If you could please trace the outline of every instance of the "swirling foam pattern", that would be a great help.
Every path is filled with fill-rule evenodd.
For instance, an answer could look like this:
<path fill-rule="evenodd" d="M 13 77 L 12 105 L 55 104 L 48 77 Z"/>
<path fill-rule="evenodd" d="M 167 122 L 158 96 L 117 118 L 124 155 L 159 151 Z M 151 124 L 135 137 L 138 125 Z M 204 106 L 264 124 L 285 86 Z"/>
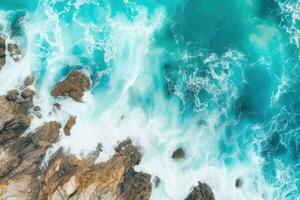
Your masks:
<path fill-rule="evenodd" d="M 2 33 L 17 41 L 25 52 L 25 56 L 19 64 L 9 61 L 0 73 L 0 91 L 3 93 L 19 85 L 26 75 L 33 73 L 36 78 L 35 89 L 37 93 L 35 100 L 42 107 L 44 118 L 34 120 L 31 129 L 52 118 L 64 120 L 71 114 L 79 116 L 70 137 L 61 136 L 63 140 L 52 149 L 63 146 L 79 156 L 91 152 L 100 141 L 104 147 L 98 161 L 106 160 L 112 153 L 116 141 L 130 137 L 143 148 L 144 158 L 138 169 L 160 177 L 161 185 L 153 190 L 152 200 L 183 200 L 191 187 L 199 181 L 205 182 L 213 188 L 216 199 L 240 200 L 269 199 L 299 200 L 300 191 L 300 2 L 295 0 L 80 0 L 0 0 L 0 29 Z M 55 99 L 49 94 L 52 87 L 67 74 L 74 69 L 80 69 L 89 73 L 93 81 L 92 89 L 84 95 L 83 103 L 76 103 L 68 99 Z M 175 162 L 170 159 L 173 151 L 181 145 L 185 150 L 187 155 L 185 161 Z M 64 113 L 49 115 L 53 103 L 58 101 L 63 105 Z M 243 180 L 243 188 L 235 188 L 234 183 L 237 177 Z"/>

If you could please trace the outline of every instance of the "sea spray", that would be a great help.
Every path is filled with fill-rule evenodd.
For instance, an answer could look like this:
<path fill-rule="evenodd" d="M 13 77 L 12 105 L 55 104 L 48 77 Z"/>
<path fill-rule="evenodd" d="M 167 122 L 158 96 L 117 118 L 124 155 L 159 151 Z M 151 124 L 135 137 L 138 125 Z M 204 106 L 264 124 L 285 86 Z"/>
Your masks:
<path fill-rule="evenodd" d="M 46 121 L 57 120 L 64 124 L 71 115 L 77 116 L 77 122 L 71 131 L 71 136 L 60 135 L 61 139 L 47 154 L 44 165 L 52 153 L 61 146 L 80 157 L 94 150 L 100 142 L 103 148 L 97 162 L 105 161 L 111 157 L 116 143 L 130 137 L 136 144 L 141 146 L 143 158 L 137 169 L 158 177 L 161 181 L 159 187 L 152 190 L 152 200 L 184 199 L 191 188 L 199 181 L 207 183 L 212 189 L 217 199 L 297 199 L 299 195 L 299 108 L 299 1 L 266 1 L 258 0 L 248 1 L 236 0 L 224 1 L 177 0 L 151 1 L 61 0 L 29 1 L 19 0 L 14 3 L 7 1 L 0 1 L 0 24 L 1 34 L 19 44 L 24 52 L 24 58 L 16 64 L 10 57 L 0 73 L 0 92 L 4 93 L 11 89 L 21 86 L 25 77 L 32 73 L 36 79 L 34 87 L 36 94 L 34 102 L 42 108 L 42 119 L 34 118 L 29 131 L 38 127 Z M 92 84 L 91 90 L 86 92 L 82 104 L 67 98 L 55 98 L 50 95 L 52 88 L 73 70 L 81 70 L 91 78 Z M 186 156 L 184 160 L 172 160 L 172 154 L 179 147 L 183 148 Z M 243 184 L 239 189 L 234 185 L 237 179 L 243 180 Z M 61 104 L 61 111 L 52 109 L 55 102 Z"/>

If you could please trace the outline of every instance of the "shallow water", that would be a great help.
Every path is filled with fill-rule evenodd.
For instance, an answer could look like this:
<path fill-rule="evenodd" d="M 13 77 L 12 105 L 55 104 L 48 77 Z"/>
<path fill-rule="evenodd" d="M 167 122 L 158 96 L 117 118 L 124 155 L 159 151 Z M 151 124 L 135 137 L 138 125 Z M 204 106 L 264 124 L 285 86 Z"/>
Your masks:
<path fill-rule="evenodd" d="M 57 119 L 64 123 L 69 115 L 77 115 L 77 123 L 72 130 L 72 137 L 65 137 L 62 133 L 60 141 L 49 154 L 61 146 L 78 155 L 82 156 L 93 150 L 99 142 L 104 146 L 98 161 L 106 160 L 111 156 L 116 142 L 129 137 L 142 147 L 143 159 L 137 169 L 159 177 L 162 181 L 158 188 L 153 189 L 152 200 L 176 200 L 184 199 L 191 187 L 202 181 L 210 185 L 217 199 L 299 199 L 300 193 L 300 95 L 300 2 L 296 0 L 157 0 L 20 0 L 1 0 L 0 5 L 0 30 L 7 37 L 17 41 L 24 51 L 25 57 L 18 63 L 9 60 L 0 73 L 0 90 L 1 94 L 13 88 L 20 86 L 27 75 L 31 73 L 36 77 L 35 89 L 37 94 L 34 100 L 36 104 L 41 105 L 44 117 L 33 121 L 31 130 L 48 120 Z M 90 74 L 93 84 L 92 90 L 85 94 L 83 103 L 76 103 L 69 99 L 55 99 L 50 96 L 51 88 L 73 69 L 80 69 Z M 183 161 L 174 161 L 170 158 L 174 150 L 180 146 L 185 149 L 187 156 Z M 51 112 L 54 102 L 62 104 L 63 111 L 56 113 Z M 238 177 L 244 182 L 242 188 L 235 188 L 234 184 Z"/>

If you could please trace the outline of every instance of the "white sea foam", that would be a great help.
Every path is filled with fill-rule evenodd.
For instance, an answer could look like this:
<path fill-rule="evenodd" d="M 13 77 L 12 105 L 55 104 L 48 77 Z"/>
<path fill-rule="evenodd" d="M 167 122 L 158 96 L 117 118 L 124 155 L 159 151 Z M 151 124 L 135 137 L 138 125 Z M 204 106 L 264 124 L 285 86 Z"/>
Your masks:
<path fill-rule="evenodd" d="M 10 58 L 0 74 L 0 82 L 6 84 L 1 84 L 0 89 L 1 93 L 18 86 L 31 71 L 37 74 L 41 70 L 47 70 L 41 82 L 35 89 L 37 94 L 34 100 L 35 104 L 41 106 L 43 119 L 34 118 L 30 130 L 33 130 L 49 120 L 56 120 L 64 125 L 69 116 L 74 114 L 77 118 L 77 122 L 71 131 L 71 136 L 67 137 L 61 132 L 59 142 L 48 152 L 45 163 L 52 153 L 61 146 L 80 157 L 85 155 L 94 150 L 99 142 L 103 145 L 103 151 L 97 161 L 99 162 L 109 159 L 113 154 L 116 143 L 129 137 L 133 139 L 134 143 L 141 146 L 144 155 L 141 164 L 135 168 L 157 176 L 163 181 L 157 189 L 153 189 L 152 200 L 179 200 L 185 198 L 192 186 L 196 185 L 198 181 L 202 181 L 211 186 L 216 198 L 225 200 L 258 199 L 264 194 L 269 200 L 271 188 L 260 179 L 259 160 L 254 153 L 247 163 L 228 168 L 225 164 L 218 160 L 219 152 L 217 142 L 221 136 L 216 128 L 220 113 L 211 113 L 206 116 L 207 126 L 191 126 L 190 124 L 197 124 L 197 120 L 192 118 L 189 124 L 182 123 L 180 119 L 180 112 L 175 102 L 166 100 L 164 96 L 155 86 L 155 78 L 160 77 L 160 57 L 163 50 L 150 47 L 154 32 L 160 28 L 164 20 L 164 11 L 160 9 L 149 19 L 145 8 L 139 8 L 137 17 L 132 21 L 120 14 L 113 18 L 108 20 L 106 25 L 109 30 L 109 37 L 98 42 L 92 33 L 95 25 L 82 24 L 78 19 L 76 24 L 66 28 L 59 23 L 58 14 L 45 4 L 40 7 L 32 17 L 32 21 L 24 26 L 28 43 L 25 55 L 21 62 L 15 64 Z M 98 46 L 105 49 L 105 62 L 111 67 L 109 71 L 111 82 L 107 91 L 103 96 L 92 95 L 90 91 L 85 93 L 82 103 L 78 103 L 68 98 L 61 98 L 55 99 L 50 96 L 50 91 L 55 83 L 53 79 L 60 71 L 62 66 L 66 64 L 73 65 L 80 63 L 70 52 L 74 41 L 70 37 L 71 31 L 65 32 L 67 29 L 79 31 L 79 35 L 85 36 L 82 40 L 92 47 Z M 129 104 L 132 89 L 142 98 L 151 90 L 157 91 L 151 97 L 150 112 L 145 112 L 142 106 L 133 106 Z M 172 161 L 171 156 L 173 151 L 179 146 L 183 146 L 188 157 L 183 161 Z M 210 90 L 215 91 L 214 85 L 210 84 L 204 80 L 192 75 L 187 77 L 187 81 L 195 85 L 205 84 Z M 220 65 L 225 65 L 213 54 L 204 62 L 211 63 L 211 70 Z M 245 185 L 240 189 L 234 188 L 234 182 L 237 177 L 242 177 Z M 212 71 L 213 77 L 217 80 L 223 81 L 227 76 L 223 73 L 219 75 Z M 49 43 L 49 47 L 46 53 L 40 50 L 43 39 Z M 62 106 L 62 110 L 54 112 L 52 105 L 58 101 Z M 75 7 L 77 11 L 86 1 L 78 0 Z M 40 57 L 46 57 L 45 63 L 38 62 Z M 231 57 L 233 52 L 229 52 L 224 56 Z M 257 177 L 252 184 L 253 177 Z M 216 66 L 212 63 L 216 61 Z"/>

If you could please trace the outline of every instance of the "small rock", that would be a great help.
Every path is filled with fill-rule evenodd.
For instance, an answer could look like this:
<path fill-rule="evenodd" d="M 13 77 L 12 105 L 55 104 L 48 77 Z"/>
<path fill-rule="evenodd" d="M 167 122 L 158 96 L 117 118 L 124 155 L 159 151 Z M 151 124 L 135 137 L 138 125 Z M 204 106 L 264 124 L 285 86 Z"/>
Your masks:
<path fill-rule="evenodd" d="M 122 120 L 126 119 L 125 118 L 125 114 L 122 114 L 120 118 Z"/>
<path fill-rule="evenodd" d="M 237 188 L 241 188 L 243 186 L 243 182 L 241 178 L 237 178 L 235 182 L 235 187 Z"/>
<path fill-rule="evenodd" d="M 34 77 L 32 75 L 30 75 L 27 77 L 26 78 L 24 82 L 24 84 L 26 87 L 32 85 L 34 82 Z"/>
<path fill-rule="evenodd" d="M 34 114 L 37 118 L 41 119 L 42 118 L 42 114 L 40 112 L 36 111 L 35 110 Z"/>
<path fill-rule="evenodd" d="M 183 159 L 185 157 L 185 153 L 183 149 L 184 148 L 179 147 L 181 148 L 179 148 L 176 150 L 174 152 L 172 156 L 172 159 Z"/>
<path fill-rule="evenodd" d="M 70 132 L 72 128 L 76 123 L 76 118 L 75 116 L 71 116 L 68 120 L 64 127 L 64 132 L 66 136 L 69 136 L 70 134 Z"/>
<path fill-rule="evenodd" d="M 186 196 L 185 200 L 215 200 L 214 194 L 213 193 L 211 189 L 207 184 L 199 182 L 198 185 L 199 186 L 194 187 L 187 197 Z"/>
<path fill-rule="evenodd" d="M 21 52 L 19 48 L 16 44 L 9 43 L 8 46 L 8 50 L 10 53 L 10 55 L 16 63 L 17 62 L 21 59 Z"/>
<path fill-rule="evenodd" d="M 19 91 L 17 90 L 12 90 L 8 92 L 6 96 L 5 95 L 6 100 L 11 101 L 16 101 L 17 100 L 19 95 Z"/>
<path fill-rule="evenodd" d="M 29 89 L 25 89 L 21 94 L 21 96 L 25 99 L 32 99 L 35 94 L 35 92 L 33 90 Z"/>
<path fill-rule="evenodd" d="M 156 188 L 160 185 L 161 181 L 159 177 L 155 176 L 153 180 L 155 188 Z"/>
<path fill-rule="evenodd" d="M 39 106 L 34 106 L 33 110 L 36 111 L 41 111 L 41 107 Z"/>
<path fill-rule="evenodd" d="M 53 111 L 54 111 L 57 112 L 55 111 L 61 110 L 61 104 L 57 103 L 54 103 L 53 106 Z"/>

